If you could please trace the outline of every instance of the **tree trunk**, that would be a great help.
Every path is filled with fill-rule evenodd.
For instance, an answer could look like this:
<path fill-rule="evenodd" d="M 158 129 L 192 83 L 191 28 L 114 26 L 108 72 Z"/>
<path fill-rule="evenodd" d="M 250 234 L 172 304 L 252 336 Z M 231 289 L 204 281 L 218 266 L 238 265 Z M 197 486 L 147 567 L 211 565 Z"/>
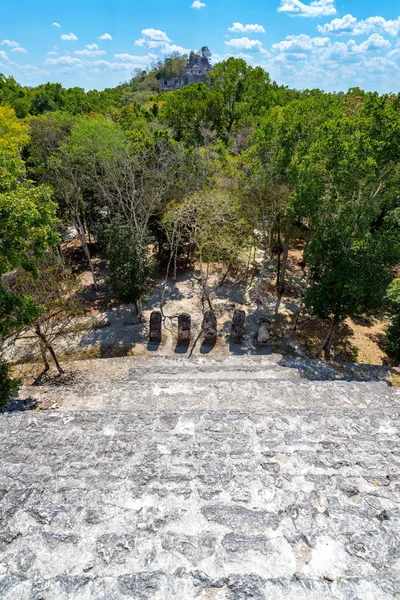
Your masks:
<path fill-rule="evenodd" d="M 281 266 L 281 272 L 279 288 L 279 295 L 282 295 L 284 291 L 285 283 L 285 276 L 287 267 L 287 263 L 289 247 L 289 239 L 286 239 L 285 241 Z"/>
<path fill-rule="evenodd" d="M 293 331 L 296 331 L 301 313 L 304 307 L 304 298 L 311 279 L 311 273 L 309 269 L 307 276 L 304 293 L 302 294 L 299 308 L 297 312 L 294 320 Z"/>
<path fill-rule="evenodd" d="M 281 262 L 281 236 L 280 221 L 280 217 L 278 217 L 278 224 L 277 241 L 278 247 L 277 268 L 277 275 L 276 286 L 279 290 L 280 286 Z"/>
<path fill-rule="evenodd" d="M 322 351 L 324 352 L 324 356 L 325 360 L 330 360 L 331 352 L 331 345 L 332 341 L 337 325 L 334 321 L 329 330 L 328 334 L 322 347 Z"/>
<path fill-rule="evenodd" d="M 143 309 L 142 304 L 142 300 L 141 298 L 133 304 L 135 304 L 135 309 L 138 317 L 141 322 L 143 318 Z"/>
<path fill-rule="evenodd" d="M 78 213 L 76 213 L 76 226 L 81 243 L 86 257 L 91 271 L 92 276 L 95 289 L 97 290 L 97 282 L 90 253 L 88 245 L 86 239 L 84 228 Z"/>
<path fill-rule="evenodd" d="M 191 243 L 189 241 L 187 252 L 185 261 L 185 265 L 184 269 L 185 271 L 188 269 L 190 257 L 191 257 L 191 253 L 192 249 L 191 247 Z"/>
<path fill-rule="evenodd" d="M 40 325 L 41 324 L 37 324 L 35 330 L 35 331 L 44 347 L 46 349 L 49 351 L 53 359 L 59 374 L 59 375 L 63 375 L 64 371 L 61 366 L 58 360 L 54 350 L 50 343 L 48 341 L 45 335 L 41 330 Z"/>
<path fill-rule="evenodd" d="M 221 280 L 218 285 L 218 287 L 221 287 L 224 283 L 230 271 L 231 267 L 231 265 L 229 264 L 227 269 Z"/>
<path fill-rule="evenodd" d="M 178 246 L 177 244 L 174 256 L 174 268 L 173 281 L 176 282 L 177 280 L 177 260 L 178 250 Z"/>
<path fill-rule="evenodd" d="M 39 345 L 42 358 L 44 366 L 44 370 L 46 371 L 50 370 L 50 365 L 47 358 L 46 353 L 46 347 L 43 342 L 42 339 L 39 339 Z"/>

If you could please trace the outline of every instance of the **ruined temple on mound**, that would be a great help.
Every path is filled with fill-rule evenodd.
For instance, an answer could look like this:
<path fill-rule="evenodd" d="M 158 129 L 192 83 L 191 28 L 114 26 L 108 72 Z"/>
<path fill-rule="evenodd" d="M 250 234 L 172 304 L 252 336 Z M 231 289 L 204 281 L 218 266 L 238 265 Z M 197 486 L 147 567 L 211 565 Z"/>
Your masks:
<path fill-rule="evenodd" d="M 181 76 L 167 79 L 160 82 L 160 91 L 165 92 L 179 89 L 192 83 L 199 83 L 201 82 L 206 83 L 208 73 L 211 71 L 212 67 L 208 58 L 204 56 L 198 56 L 194 55 L 189 58 L 186 68 Z"/>

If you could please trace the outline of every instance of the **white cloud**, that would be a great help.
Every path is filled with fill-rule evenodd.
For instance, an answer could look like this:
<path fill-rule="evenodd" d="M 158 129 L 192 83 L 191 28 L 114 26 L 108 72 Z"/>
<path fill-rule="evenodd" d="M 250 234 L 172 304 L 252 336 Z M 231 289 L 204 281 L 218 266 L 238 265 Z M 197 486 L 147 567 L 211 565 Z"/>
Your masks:
<path fill-rule="evenodd" d="M 114 54 L 114 57 L 123 62 L 138 62 L 143 61 L 144 56 L 137 56 L 131 55 L 127 53 L 124 53 L 120 54 Z"/>
<path fill-rule="evenodd" d="M 372 34 L 368 39 L 359 45 L 354 42 L 354 40 L 350 40 L 347 45 L 350 52 L 364 53 L 372 50 L 387 49 L 391 47 L 390 42 L 378 34 Z"/>
<path fill-rule="evenodd" d="M 306 4 L 298 0 L 281 0 L 281 4 L 277 12 L 285 12 L 292 16 L 313 17 L 333 15 L 337 13 L 336 9 L 334 6 L 334 0 L 313 0 L 310 4 Z"/>
<path fill-rule="evenodd" d="M 155 41 L 169 42 L 171 41 L 168 37 L 166 33 L 160 30 L 149 28 L 150 29 L 145 29 L 141 32 L 145 37 Z"/>
<path fill-rule="evenodd" d="M 48 51 L 47 54 L 49 56 L 56 56 L 59 54 L 55 51 Z"/>
<path fill-rule="evenodd" d="M 107 52 L 103 50 L 99 50 L 99 48 L 97 44 L 88 44 L 90 45 L 86 45 L 84 50 L 78 50 L 73 53 L 80 56 L 98 56 L 107 54 Z"/>
<path fill-rule="evenodd" d="M 79 58 L 75 58 L 68 55 L 66 55 L 56 58 L 49 58 L 44 61 L 45 64 L 52 65 L 75 65 L 82 64 L 82 62 Z"/>
<path fill-rule="evenodd" d="M 99 37 L 99 39 L 104 40 L 111 40 L 113 39 L 111 35 L 110 34 L 106 32 L 107 33 L 105 33 Z"/>
<path fill-rule="evenodd" d="M 329 38 L 315 37 L 313 38 L 305 34 L 301 34 L 296 36 L 294 35 L 287 36 L 286 39 L 278 43 L 272 45 L 273 50 L 277 50 L 283 52 L 289 51 L 304 50 L 312 50 L 315 48 L 319 48 L 329 46 L 330 42 Z"/>
<path fill-rule="evenodd" d="M 162 41 L 158 41 L 147 39 L 142 38 L 135 41 L 135 45 L 141 47 L 146 47 L 150 49 L 154 49 L 159 51 L 159 53 L 166 54 L 170 54 L 176 52 L 181 54 L 185 54 L 189 52 L 189 50 L 178 45 L 172 44 Z"/>
<path fill-rule="evenodd" d="M 238 22 L 234 22 L 232 27 L 228 28 L 228 31 L 232 32 L 253 33 L 265 33 L 265 30 L 263 26 L 256 24 L 247 24 L 245 25 Z"/>
<path fill-rule="evenodd" d="M 63 34 L 61 35 L 61 39 L 67 41 L 74 41 L 78 40 L 78 38 L 74 33 L 70 32 L 69 34 Z"/>
<path fill-rule="evenodd" d="M 19 45 L 19 43 L 15 41 L 7 40 L 9 39 L 4 39 L 1 43 L 1 45 L 4 45 L 10 47 L 18 47 Z"/>
<path fill-rule="evenodd" d="M 235 38 L 225 42 L 225 44 L 238 50 L 249 50 L 258 49 L 262 46 L 262 42 L 258 40 L 251 40 L 246 37 L 241 38 Z"/>
<path fill-rule="evenodd" d="M 200 1 L 201 0 L 194 0 L 194 1 L 191 6 L 191 8 L 199 10 L 200 9 L 206 7 L 206 5 L 205 3 Z"/>
<path fill-rule="evenodd" d="M 52 25 L 58 28 L 61 28 L 61 25 L 59 23 L 55 22 L 53 22 Z"/>
<path fill-rule="evenodd" d="M 9 59 L 6 53 L 6 52 L 0 50 L 0 57 L 2 60 L 9 61 Z"/>
<path fill-rule="evenodd" d="M 19 46 L 12 48 L 12 52 L 16 52 L 20 53 L 27 54 L 27 50 L 24 48 L 20 46 Z"/>
<path fill-rule="evenodd" d="M 359 21 L 349 13 L 342 18 L 337 18 L 322 26 L 318 25 L 318 30 L 323 33 L 335 33 L 341 35 L 347 34 L 358 35 L 373 33 L 386 33 L 393 36 L 397 36 L 400 32 L 400 17 L 394 20 L 386 20 L 382 17 L 378 16 L 374 17 L 370 17 L 364 20 Z"/>

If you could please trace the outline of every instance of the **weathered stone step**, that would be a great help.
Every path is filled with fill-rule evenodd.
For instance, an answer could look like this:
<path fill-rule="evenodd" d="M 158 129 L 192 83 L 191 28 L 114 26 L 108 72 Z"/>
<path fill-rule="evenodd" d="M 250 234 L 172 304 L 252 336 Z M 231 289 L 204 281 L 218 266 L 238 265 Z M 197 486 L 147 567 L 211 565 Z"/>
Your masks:
<path fill-rule="evenodd" d="M 400 592 L 399 562 L 400 558 L 400 412 L 393 402 L 399 395 L 382 384 L 357 384 L 301 381 L 275 385 L 286 398 L 283 389 L 298 390 L 302 411 L 279 401 L 279 390 L 272 404 L 260 410 L 257 395 L 249 395 L 241 410 L 229 408 L 229 397 L 224 395 L 225 409 L 217 410 L 222 397 L 216 397 L 212 410 L 186 409 L 186 396 L 165 396 L 161 387 L 158 406 L 143 402 L 139 411 L 132 404 L 129 411 L 30 412 L 0 415 L 0 444 L 3 452 L 0 467 L 0 596 L 2 600 L 287 600 L 355 599 L 370 600 L 396 600 Z M 341 395 L 346 398 L 345 407 L 332 405 Z M 308 386 L 311 400 L 306 404 Z M 326 394 L 318 402 L 317 393 Z M 365 396 L 364 405 L 356 403 Z"/>
<path fill-rule="evenodd" d="M 275 364 L 226 364 L 201 364 L 188 362 L 169 366 L 154 365 L 150 366 L 140 366 L 130 369 L 128 380 L 142 379 L 151 380 L 171 379 L 169 380 L 179 379 L 183 381 L 194 380 L 221 380 L 219 381 L 242 379 L 252 379 L 256 380 L 269 379 L 299 379 L 301 376 L 297 369 L 281 367 Z"/>
<path fill-rule="evenodd" d="M 180 379 L 160 378 L 156 381 L 142 379 L 114 382 L 97 382 L 62 388 L 52 387 L 27 387 L 22 390 L 21 397 L 31 397 L 45 401 L 47 408 L 54 402 L 63 410 L 77 410 L 152 411 L 167 410 L 171 411 L 190 410 L 233 410 L 273 412 L 277 410 L 321 410 L 338 411 L 346 409 L 371 410 L 400 409 L 400 389 L 392 388 L 381 382 L 310 381 L 304 380 L 253 378 L 229 379 L 223 380 L 223 371 L 219 380 L 195 379 Z"/>

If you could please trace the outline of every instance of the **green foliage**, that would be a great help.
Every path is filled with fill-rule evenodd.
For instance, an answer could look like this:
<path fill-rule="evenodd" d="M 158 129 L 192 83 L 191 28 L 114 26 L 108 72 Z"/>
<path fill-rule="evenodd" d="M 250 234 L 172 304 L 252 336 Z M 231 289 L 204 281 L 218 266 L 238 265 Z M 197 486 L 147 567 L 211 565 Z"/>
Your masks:
<path fill-rule="evenodd" d="M 390 324 L 387 328 L 386 327 L 384 346 L 387 353 L 389 357 L 395 361 L 400 364 L 400 314 L 392 316 Z"/>
<path fill-rule="evenodd" d="M 386 328 L 384 345 L 387 353 L 390 358 L 400 363 L 400 277 L 394 279 L 388 288 L 387 297 L 392 304 L 395 312 L 391 319 L 390 325 Z"/>
<path fill-rule="evenodd" d="M 98 242 L 108 262 L 108 270 L 107 279 L 112 288 L 116 298 L 122 302 L 137 303 L 145 296 L 148 290 L 148 281 L 151 271 L 151 263 L 149 259 L 146 240 L 144 244 L 135 231 L 121 216 L 117 215 L 109 221 L 102 224 L 98 231 Z"/>
<path fill-rule="evenodd" d="M 0 194 L 0 229 L 2 233 L 0 239 L 0 273 L 3 273 L 20 265 L 28 269 L 33 269 L 35 257 L 42 255 L 48 246 L 56 244 L 59 238 L 54 229 L 56 222 L 56 204 L 51 201 L 51 194 L 49 189 L 42 186 L 36 187 L 27 183 L 14 190 Z"/>
<path fill-rule="evenodd" d="M 10 365 L 6 362 L 0 360 L 0 411 L 11 401 L 16 394 L 18 390 L 20 384 L 20 380 L 13 379 L 10 374 Z"/>

